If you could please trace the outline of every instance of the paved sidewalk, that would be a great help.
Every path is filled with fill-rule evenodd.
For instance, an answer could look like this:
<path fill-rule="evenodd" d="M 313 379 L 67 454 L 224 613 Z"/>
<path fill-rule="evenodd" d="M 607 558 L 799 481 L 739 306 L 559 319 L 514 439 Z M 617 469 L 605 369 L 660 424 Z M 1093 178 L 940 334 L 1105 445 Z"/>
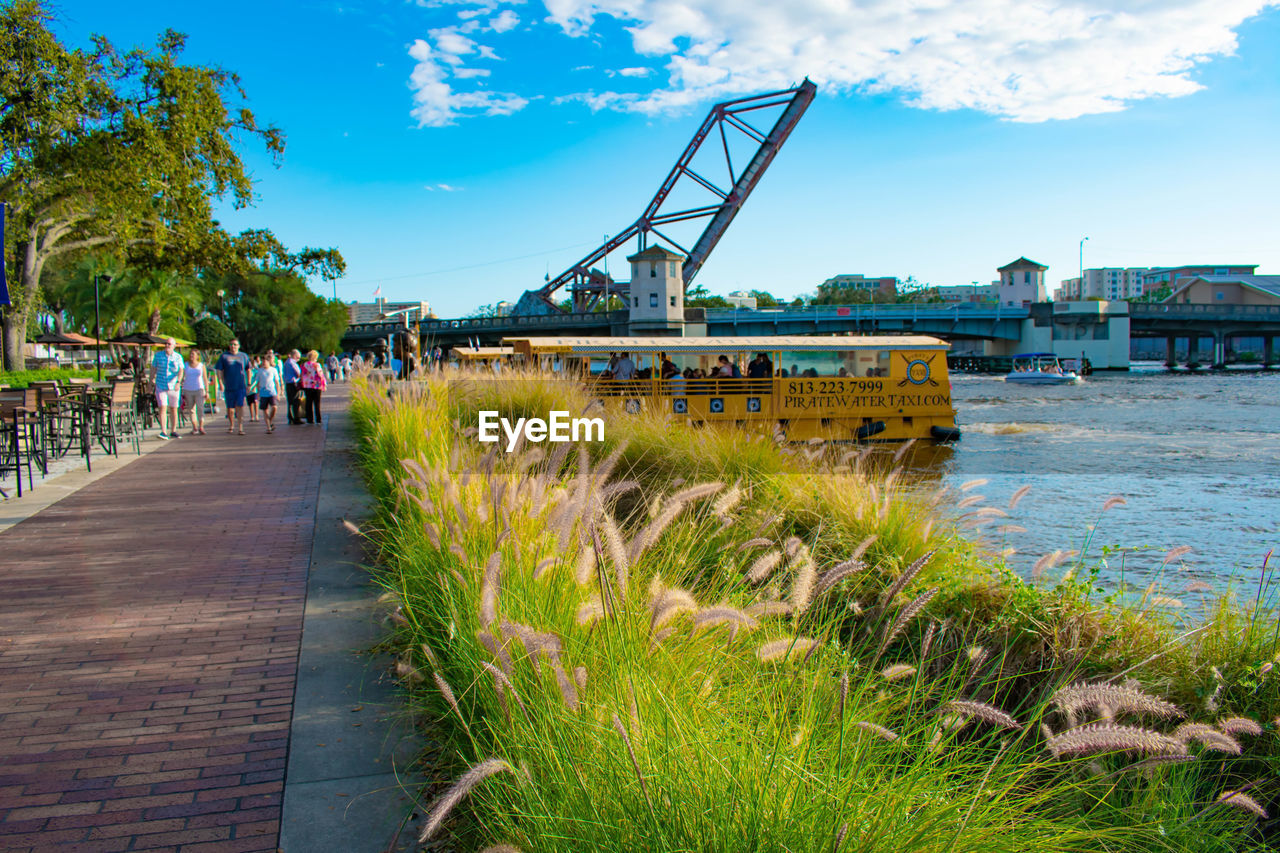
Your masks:
<path fill-rule="evenodd" d="M 269 437 L 254 423 L 248 436 L 228 435 L 215 420 L 208 435 L 175 440 L 0 533 L 0 850 L 276 850 L 309 562 L 311 557 L 325 429 L 281 426 Z M 326 395 L 329 407 L 343 405 L 345 393 Z"/>

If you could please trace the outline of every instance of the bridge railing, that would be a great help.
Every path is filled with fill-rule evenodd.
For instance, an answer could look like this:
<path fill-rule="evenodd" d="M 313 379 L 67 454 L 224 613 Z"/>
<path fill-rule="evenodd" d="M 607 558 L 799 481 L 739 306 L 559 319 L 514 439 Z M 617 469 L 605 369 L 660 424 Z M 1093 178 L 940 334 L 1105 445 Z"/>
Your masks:
<path fill-rule="evenodd" d="M 1280 318 L 1280 306 L 1200 303 L 1131 303 L 1129 307 L 1130 316 L 1140 318 L 1160 318 L 1199 317 L 1207 319 L 1216 318 L 1240 318 L 1259 319 Z"/>
<path fill-rule="evenodd" d="M 799 320 L 829 321 L 894 320 L 924 320 L 937 319 L 968 320 L 1025 320 L 1030 314 L 1029 308 L 1004 306 L 997 304 L 989 306 L 966 303 L 947 305 L 928 304 L 878 305 L 873 303 L 847 306 L 828 305 L 803 307 L 706 309 L 707 322 L 736 322 L 740 320 L 761 320 L 773 317 L 790 321 Z"/>
<path fill-rule="evenodd" d="M 581 313 L 554 315 L 512 316 L 442 320 L 424 320 L 419 327 L 422 332 L 452 330 L 485 330 L 499 328 L 563 328 L 567 326 L 583 326 L 600 325 L 610 322 L 610 312 L 588 312 Z"/>

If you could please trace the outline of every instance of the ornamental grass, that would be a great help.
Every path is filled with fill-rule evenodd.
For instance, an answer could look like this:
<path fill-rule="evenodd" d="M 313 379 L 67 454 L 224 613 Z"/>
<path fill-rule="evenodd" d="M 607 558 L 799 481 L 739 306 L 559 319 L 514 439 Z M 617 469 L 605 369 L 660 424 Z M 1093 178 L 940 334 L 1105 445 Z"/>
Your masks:
<path fill-rule="evenodd" d="M 1017 506 L 984 512 L 984 497 L 913 479 L 894 450 L 779 444 L 771 438 L 613 412 L 570 383 L 525 375 L 502 381 L 358 382 L 353 399 L 359 458 L 378 510 L 361 529 L 372 540 L 407 708 L 433 741 L 422 840 L 442 849 L 548 851 L 1227 851 L 1270 849 L 1268 815 L 1274 813 L 1277 694 L 1270 668 L 1273 617 L 1223 598 L 1190 629 L 1159 610 L 1129 607 L 1094 588 L 1084 556 L 1050 568 L 1035 586 L 1008 572 L 998 555 L 1008 533 L 995 530 Z M 598 444 L 522 444 L 512 453 L 475 439 L 480 408 L 514 417 L 597 410 L 607 419 L 606 440 Z"/>

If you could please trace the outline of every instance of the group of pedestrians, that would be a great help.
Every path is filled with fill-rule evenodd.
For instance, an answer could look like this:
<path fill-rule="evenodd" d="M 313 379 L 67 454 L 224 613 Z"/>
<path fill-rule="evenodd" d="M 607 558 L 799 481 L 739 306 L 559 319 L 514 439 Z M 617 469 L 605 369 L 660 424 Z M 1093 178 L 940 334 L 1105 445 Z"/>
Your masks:
<path fill-rule="evenodd" d="M 283 361 L 270 349 L 258 357 L 240 351 L 240 341 L 233 339 L 212 367 L 226 407 L 228 433 L 244 435 L 246 408 L 251 422 L 257 422 L 260 414 L 267 435 L 275 432 L 278 409 L 283 398 L 288 425 L 321 424 L 320 400 L 328 382 L 317 351 L 309 350 L 304 361 L 299 350 L 292 350 Z M 176 351 L 176 341 L 170 337 L 152 359 L 150 376 L 155 389 L 162 441 L 177 438 L 181 411 L 189 411 L 190 435 L 205 434 L 204 404 L 210 397 L 210 376 L 197 351 L 192 349 L 185 364 Z"/>

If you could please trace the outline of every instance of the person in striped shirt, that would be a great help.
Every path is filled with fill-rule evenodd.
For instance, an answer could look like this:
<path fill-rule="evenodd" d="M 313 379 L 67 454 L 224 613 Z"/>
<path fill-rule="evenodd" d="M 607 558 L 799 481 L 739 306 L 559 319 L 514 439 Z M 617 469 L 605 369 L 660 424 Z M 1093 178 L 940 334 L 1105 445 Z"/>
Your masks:
<path fill-rule="evenodd" d="M 176 352 L 176 340 L 171 337 L 165 341 L 164 348 L 156 353 L 152 360 L 150 368 L 150 378 L 155 390 L 159 412 L 160 432 L 158 437 L 163 440 L 177 438 L 177 430 L 181 400 L 182 379 L 184 368 L 182 358 Z"/>

